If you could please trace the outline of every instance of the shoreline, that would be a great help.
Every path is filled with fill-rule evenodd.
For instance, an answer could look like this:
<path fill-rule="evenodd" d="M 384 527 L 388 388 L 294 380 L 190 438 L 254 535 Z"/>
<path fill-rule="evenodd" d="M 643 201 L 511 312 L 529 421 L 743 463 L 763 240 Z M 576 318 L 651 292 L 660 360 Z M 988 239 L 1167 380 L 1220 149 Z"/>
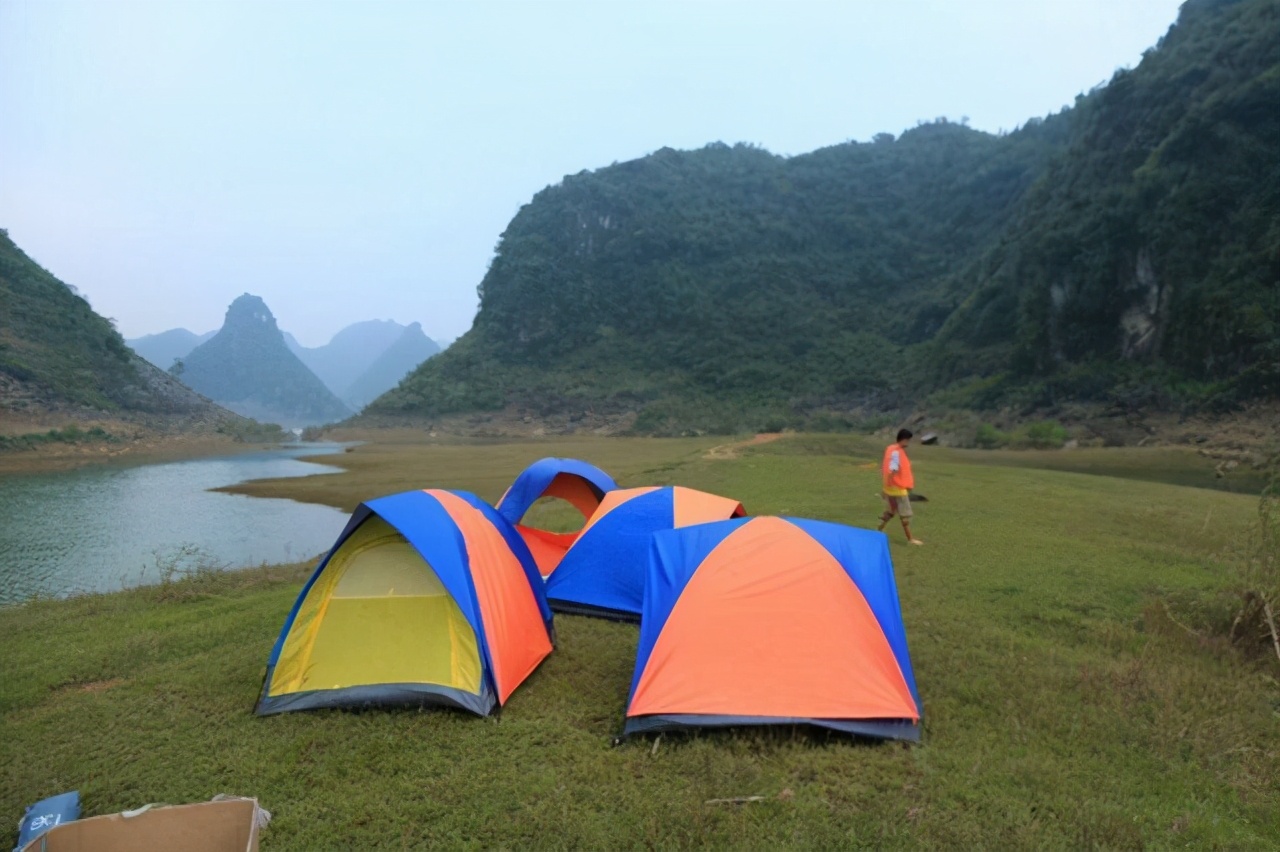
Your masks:
<path fill-rule="evenodd" d="M 1188 416 L 1156 411 L 1123 414 L 1087 405 L 1067 405 L 1037 413 L 1060 423 L 1071 437 L 1061 451 L 1112 449 L 1187 449 L 1209 460 L 1224 473 L 1241 468 L 1262 469 L 1280 445 L 1280 403 L 1262 401 L 1228 414 Z M 208 428 L 183 433 L 120 420 L 74 418 L 72 424 L 85 430 L 96 425 L 117 438 L 44 443 L 32 448 L 0 450 L 0 475 L 54 473 L 95 464 L 149 464 L 263 450 L 285 442 L 252 441 Z M 313 440 L 370 443 L 385 446 L 420 445 L 533 443 L 656 436 L 629 436 L 621 423 L 602 423 L 568 417 L 530 418 L 512 410 L 435 418 L 372 418 L 357 423 L 333 424 L 309 430 Z M 1035 418 L 1010 412 L 920 410 L 899 418 L 918 432 L 935 431 L 941 436 L 940 446 L 1025 457 L 1016 464 L 1056 451 L 1009 447 L 978 450 L 970 438 L 980 422 L 1008 431 Z M 66 426 L 65 418 L 4 418 L 0 418 L 0 435 L 18 436 Z M 713 439 L 750 438 L 750 434 L 717 436 L 694 433 L 683 436 Z M 797 435 L 819 435 L 828 433 L 800 431 Z M 854 430 L 832 434 L 871 434 Z"/>
<path fill-rule="evenodd" d="M 31 475 L 63 472 L 93 465 L 111 465 L 128 466 L 154 464 L 224 455 L 235 455 L 277 447 L 283 444 L 274 442 L 246 443 L 227 436 L 198 435 L 194 436 L 149 436 L 118 443 L 99 441 L 70 444 L 53 444 L 30 449 L 0 453 L 0 475 Z"/>

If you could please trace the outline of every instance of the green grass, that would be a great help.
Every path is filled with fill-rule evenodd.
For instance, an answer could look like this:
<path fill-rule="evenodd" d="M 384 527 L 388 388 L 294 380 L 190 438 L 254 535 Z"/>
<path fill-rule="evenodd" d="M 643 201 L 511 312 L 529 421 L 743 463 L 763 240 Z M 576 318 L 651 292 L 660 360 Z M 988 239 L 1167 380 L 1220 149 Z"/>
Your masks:
<path fill-rule="evenodd" d="M 112 595 L 37 602 L 0 612 L 0 816 L 62 790 L 80 789 L 87 816 L 154 802 L 195 802 L 222 792 L 255 796 L 276 815 L 262 842 L 265 849 L 466 847 L 716 847 L 1275 848 L 1280 842 L 1280 687 L 1274 658 L 1246 660 L 1221 640 L 1231 620 L 1234 569 L 1246 546 L 1257 500 L 1244 495 L 1083 474 L 978 463 L 989 454 L 913 449 L 919 489 L 929 494 L 912 527 L 928 544 L 906 547 L 899 527 L 890 531 L 909 644 L 926 715 L 921 746 L 869 743 L 791 728 L 632 739 L 616 749 L 637 639 L 634 626 L 557 616 L 559 647 L 492 719 L 452 712 L 401 710 L 251 716 L 267 654 L 305 573 L 305 566 L 214 575 Z M 628 485 L 678 483 L 737 497 L 754 513 L 781 513 L 869 525 L 877 513 L 877 445 L 864 438 L 803 436 L 745 449 L 737 459 L 707 459 L 712 441 L 586 441 L 579 448 Z M 305 489 L 325 488 L 333 505 L 353 505 L 376 480 L 375 471 L 395 471 L 402 481 L 445 479 L 494 499 L 498 472 L 529 456 L 573 453 L 569 441 L 538 444 L 362 447 L 344 457 L 352 473 L 295 481 Z M 707 804 L 710 799 L 765 796 L 748 804 Z"/>

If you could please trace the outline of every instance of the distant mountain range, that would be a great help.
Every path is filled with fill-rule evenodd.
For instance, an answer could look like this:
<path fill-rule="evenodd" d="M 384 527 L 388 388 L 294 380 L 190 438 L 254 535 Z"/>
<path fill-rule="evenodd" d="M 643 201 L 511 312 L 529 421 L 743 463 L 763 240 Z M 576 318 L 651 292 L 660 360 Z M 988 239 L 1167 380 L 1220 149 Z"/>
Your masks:
<path fill-rule="evenodd" d="M 424 334 L 418 322 L 405 326 L 391 320 L 371 320 L 353 324 L 341 330 L 324 346 L 313 348 L 302 347 L 290 334 L 285 333 L 285 340 L 291 351 L 319 377 L 329 389 L 349 406 L 358 410 L 378 396 L 396 386 L 401 379 L 428 358 L 440 351 L 440 347 Z"/>
<path fill-rule="evenodd" d="M 126 339 L 126 344 L 145 359 L 163 370 L 169 370 L 176 360 L 183 358 L 198 346 L 213 337 L 216 332 L 212 331 L 198 335 L 184 328 L 178 328 L 133 339 Z"/>
<path fill-rule="evenodd" d="M 212 338 L 198 346 L 177 363 L 172 371 L 185 384 L 233 411 L 252 418 L 294 428 L 342 420 L 353 413 L 288 348 L 272 314 L 261 298 L 247 293 L 235 299 L 228 308 L 223 326 Z"/>
<path fill-rule="evenodd" d="M 290 334 L 285 333 L 285 340 L 291 351 L 337 395 L 341 398 L 346 390 L 404 331 L 404 326 L 392 320 L 368 320 L 350 325 L 337 332 L 326 345 L 311 348 L 303 346 Z"/>
<path fill-rule="evenodd" d="M 439 345 L 425 335 L 417 322 L 405 326 L 391 320 L 370 320 L 352 324 L 336 333 L 327 345 L 311 348 L 303 346 L 289 332 L 280 332 L 286 348 L 321 381 L 328 390 L 348 407 L 356 411 L 394 386 L 407 374 L 428 358 L 440 351 Z M 216 332 L 199 335 L 180 328 L 125 341 L 139 354 L 155 365 L 167 370 L 214 336 Z"/>
<path fill-rule="evenodd" d="M 427 359 L 441 351 L 439 346 L 423 332 L 420 323 L 414 322 L 402 330 L 399 336 L 349 385 L 341 396 L 353 408 L 360 409 L 389 390 L 397 386 L 404 377 Z"/>

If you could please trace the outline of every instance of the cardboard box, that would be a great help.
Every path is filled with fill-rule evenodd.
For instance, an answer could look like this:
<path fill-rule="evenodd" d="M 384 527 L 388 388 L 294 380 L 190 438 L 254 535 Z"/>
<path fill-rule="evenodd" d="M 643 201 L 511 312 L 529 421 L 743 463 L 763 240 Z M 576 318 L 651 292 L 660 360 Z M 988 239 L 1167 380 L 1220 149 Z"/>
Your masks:
<path fill-rule="evenodd" d="M 218 801 L 174 806 L 154 806 L 146 809 L 83 819 L 57 826 L 27 844 L 21 852 L 168 852 L 258 852 L 258 805 L 255 799 L 226 799 Z"/>

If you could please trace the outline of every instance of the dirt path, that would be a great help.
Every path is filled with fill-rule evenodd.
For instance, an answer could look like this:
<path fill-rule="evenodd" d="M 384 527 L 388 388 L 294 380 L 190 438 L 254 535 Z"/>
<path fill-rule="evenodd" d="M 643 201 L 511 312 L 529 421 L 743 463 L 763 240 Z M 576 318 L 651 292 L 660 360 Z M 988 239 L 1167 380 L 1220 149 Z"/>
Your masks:
<path fill-rule="evenodd" d="M 783 437 L 783 433 L 760 433 L 749 439 L 735 443 L 720 445 L 712 448 L 702 457 L 706 459 L 731 460 L 739 457 L 741 448 L 768 443 Z"/>

